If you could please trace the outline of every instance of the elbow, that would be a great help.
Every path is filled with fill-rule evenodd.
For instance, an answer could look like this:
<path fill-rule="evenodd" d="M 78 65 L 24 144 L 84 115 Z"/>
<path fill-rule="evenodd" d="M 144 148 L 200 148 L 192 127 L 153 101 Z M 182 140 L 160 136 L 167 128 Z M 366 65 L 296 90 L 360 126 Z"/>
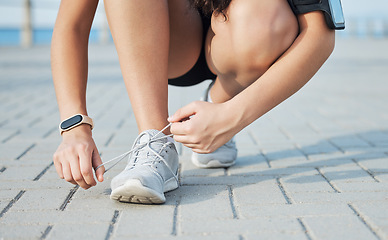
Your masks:
<path fill-rule="evenodd" d="M 298 17 L 300 28 L 300 35 L 301 35 L 311 40 L 316 43 L 317 51 L 322 53 L 327 59 L 331 55 L 334 50 L 335 46 L 335 30 L 329 29 L 324 18 L 324 14 L 318 11 L 300 15 Z"/>
<path fill-rule="evenodd" d="M 318 48 L 316 50 L 321 53 L 321 55 L 325 60 L 328 59 L 333 52 L 335 48 L 335 30 L 328 29 L 328 28 L 318 30 L 309 32 L 313 35 L 310 35 L 311 39 L 315 39 L 315 41 L 319 44 L 315 46 Z"/>

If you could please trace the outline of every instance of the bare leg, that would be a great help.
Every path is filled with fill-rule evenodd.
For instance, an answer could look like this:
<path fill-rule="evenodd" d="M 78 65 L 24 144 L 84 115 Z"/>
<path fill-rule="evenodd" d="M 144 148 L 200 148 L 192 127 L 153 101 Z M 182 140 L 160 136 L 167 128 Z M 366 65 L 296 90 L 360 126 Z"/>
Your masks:
<path fill-rule="evenodd" d="M 168 71 L 172 71 L 172 75 L 179 75 L 189 70 L 195 62 L 200 50 L 200 37 L 191 36 L 200 33 L 200 20 L 195 11 L 189 11 L 186 1 L 149 0 L 143 1 L 121 1 L 105 0 L 105 8 L 120 62 L 121 69 L 138 126 L 139 132 L 149 129 L 162 129 L 167 123 L 168 107 Z M 174 20 L 171 24 L 171 35 L 170 32 L 169 7 L 179 9 L 186 14 L 170 16 Z M 178 52 L 185 55 L 187 60 L 180 62 L 176 60 Z M 171 47 L 172 52 L 169 53 L 170 35 L 177 47 Z M 179 33 L 178 29 L 189 29 Z M 169 59 L 173 62 L 168 67 Z M 178 44 L 186 41 L 186 45 Z M 177 61 L 179 64 L 174 65 Z"/>
<path fill-rule="evenodd" d="M 194 65 L 199 56 L 202 46 L 202 26 L 199 14 L 189 6 L 188 0 L 169 0 L 170 37 L 170 45 L 168 69 L 168 78 L 175 78 L 180 76 L 189 71 Z"/>
<path fill-rule="evenodd" d="M 213 31 L 210 30 L 207 38 L 207 59 L 210 67 L 218 76 L 216 81 L 211 90 L 211 97 L 214 102 L 224 102 L 232 98 L 255 81 L 259 79 L 271 65 L 293 42 L 297 35 L 298 29 L 297 21 L 290 8 L 285 0 L 265 0 L 261 1 L 251 0 L 233 0 L 226 12 L 229 20 L 225 21 L 222 15 L 212 17 L 212 27 Z"/>

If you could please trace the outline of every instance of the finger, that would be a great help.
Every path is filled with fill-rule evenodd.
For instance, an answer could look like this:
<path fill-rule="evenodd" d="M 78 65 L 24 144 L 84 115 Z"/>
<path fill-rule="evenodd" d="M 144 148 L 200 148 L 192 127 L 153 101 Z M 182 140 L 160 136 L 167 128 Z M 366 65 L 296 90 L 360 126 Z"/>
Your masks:
<path fill-rule="evenodd" d="M 71 173 L 70 166 L 68 162 L 63 162 L 62 165 L 63 172 L 64 178 L 66 181 L 72 183 L 72 184 L 77 185 L 77 184 L 74 180 Z"/>
<path fill-rule="evenodd" d="M 192 149 L 195 148 L 200 148 L 200 146 L 199 145 L 195 143 L 192 143 L 188 142 L 190 143 L 182 143 L 184 146 Z"/>
<path fill-rule="evenodd" d="M 96 182 L 93 175 L 92 166 L 92 155 L 89 153 L 85 151 L 80 151 L 79 154 L 79 160 L 80 168 L 80 172 L 85 182 L 90 186 L 95 186 L 96 184 Z"/>
<path fill-rule="evenodd" d="M 102 161 L 97 149 L 95 149 L 92 154 L 93 158 L 92 162 L 93 166 L 93 170 L 102 164 Z M 105 168 L 106 167 L 102 166 L 95 171 L 95 172 L 97 179 L 99 182 L 103 182 L 104 178 L 103 175 L 105 172 Z"/>
<path fill-rule="evenodd" d="M 193 123 L 194 118 L 183 122 L 174 122 L 170 127 L 170 132 L 174 135 L 179 135 L 183 136 L 192 134 L 195 128 L 194 125 L 194 121 Z"/>
<path fill-rule="evenodd" d="M 70 163 L 71 173 L 74 180 L 78 185 L 85 189 L 91 188 L 89 187 L 91 186 L 87 184 L 84 179 L 82 175 L 80 170 L 80 166 L 79 159 L 74 159 L 76 158 L 72 159 L 71 159 Z"/>
<path fill-rule="evenodd" d="M 173 138 L 175 141 L 180 143 L 185 144 L 189 143 L 189 142 L 186 135 L 181 135 L 175 134 L 174 133 Z"/>
<path fill-rule="evenodd" d="M 201 154 L 205 154 L 210 153 L 208 151 L 204 151 L 203 149 L 198 148 L 195 146 L 192 148 L 191 149 L 193 152 Z"/>
<path fill-rule="evenodd" d="M 184 119 L 188 119 L 190 116 L 195 115 L 197 108 L 198 102 L 193 102 L 179 109 L 171 116 L 168 119 L 169 122 L 174 122 L 172 123 L 183 121 Z"/>
<path fill-rule="evenodd" d="M 187 135 L 174 135 L 173 137 L 176 142 L 179 142 L 185 145 L 190 146 L 188 145 L 193 146 L 191 145 L 195 146 L 199 144 L 200 142 L 195 138 L 191 136 Z"/>
<path fill-rule="evenodd" d="M 57 172 L 57 173 L 61 179 L 65 179 L 64 178 L 63 172 L 62 165 L 54 156 L 53 164 L 54 163 L 55 168 Z"/>
<path fill-rule="evenodd" d="M 187 131 L 186 126 L 188 125 L 183 122 L 174 122 L 176 123 L 172 123 L 172 125 L 170 127 L 170 131 L 174 136 L 174 139 L 176 139 L 175 137 L 178 136 L 185 136 L 187 133 Z"/>

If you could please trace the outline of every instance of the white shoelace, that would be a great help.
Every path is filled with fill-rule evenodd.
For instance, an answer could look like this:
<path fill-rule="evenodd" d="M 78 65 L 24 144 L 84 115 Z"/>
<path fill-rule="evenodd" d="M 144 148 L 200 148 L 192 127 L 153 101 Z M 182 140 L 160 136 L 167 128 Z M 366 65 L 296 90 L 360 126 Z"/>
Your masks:
<path fill-rule="evenodd" d="M 165 130 L 169 127 L 170 127 L 172 123 L 170 123 L 147 141 L 147 142 L 139 144 L 135 147 L 139 139 L 143 134 L 139 135 L 136 139 L 135 142 L 130 151 L 126 152 L 122 154 L 103 163 L 95 168 L 95 171 L 101 167 L 109 163 L 114 162 L 113 165 L 108 168 L 105 169 L 105 173 L 106 172 L 111 169 L 130 154 L 142 148 L 146 147 L 158 158 L 163 161 L 174 176 L 177 179 L 176 173 L 174 173 L 169 165 L 162 156 L 152 149 L 150 145 L 153 142 L 169 137 L 173 136 L 173 134 L 161 136 L 162 137 L 156 137 L 159 135 Z"/>

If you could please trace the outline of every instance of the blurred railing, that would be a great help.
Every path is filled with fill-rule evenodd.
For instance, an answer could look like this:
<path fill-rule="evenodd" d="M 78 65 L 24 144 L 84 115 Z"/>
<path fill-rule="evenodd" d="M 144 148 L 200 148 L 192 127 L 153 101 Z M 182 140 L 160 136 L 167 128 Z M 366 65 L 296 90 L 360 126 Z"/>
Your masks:
<path fill-rule="evenodd" d="M 49 10 L 58 11 L 60 0 L 0 0 L 0 8 L 5 7 L 17 9 L 17 11 L 21 11 L 22 19 L 19 27 L 6 28 L 0 28 L 0 32 L 3 36 L 3 42 L 0 35 L 0 45 L 20 45 L 27 48 L 35 44 L 47 43 L 50 42 L 52 33 L 52 26 L 48 28 L 39 28 L 34 26 L 33 13 L 36 10 Z M 101 14 L 100 14 L 103 18 L 98 27 L 99 28 L 93 28 L 91 34 L 90 38 L 92 42 L 107 43 L 111 41 L 110 33 L 105 14 L 102 7 L 97 8 Z M 100 1 L 102 5 L 104 1 Z"/>
<path fill-rule="evenodd" d="M 0 36 L 0 46 L 9 44 L 11 40 L 14 46 L 16 44 L 25 47 L 30 47 L 35 44 L 48 43 L 51 41 L 52 27 L 49 29 L 38 29 L 33 22 L 33 11 L 38 10 L 50 10 L 57 11 L 59 6 L 60 0 L 0 0 L 0 8 L 7 7 L 16 8 L 22 12 L 22 20 L 20 26 L 16 29 L 14 28 L 8 31 L 0 28 L 0 32 L 6 40 L 6 34 L 13 34 L 13 38 L 7 42 L 7 40 L 1 42 L 1 34 Z M 360 16 L 356 17 L 346 17 L 345 14 L 346 22 L 346 27 L 345 31 L 337 31 L 337 37 L 354 38 L 388 38 L 388 16 L 382 17 L 364 17 Z M 92 29 L 91 36 L 91 42 L 106 43 L 112 42 L 109 29 L 102 6 L 98 8 L 103 19 L 98 26 Z M 103 5 L 103 0 L 99 2 Z"/>
<path fill-rule="evenodd" d="M 346 18 L 346 27 L 345 31 L 338 31 L 337 34 L 340 37 L 366 38 L 388 38 L 388 14 L 386 18 L 372 17 L 368 17 Z"/>

